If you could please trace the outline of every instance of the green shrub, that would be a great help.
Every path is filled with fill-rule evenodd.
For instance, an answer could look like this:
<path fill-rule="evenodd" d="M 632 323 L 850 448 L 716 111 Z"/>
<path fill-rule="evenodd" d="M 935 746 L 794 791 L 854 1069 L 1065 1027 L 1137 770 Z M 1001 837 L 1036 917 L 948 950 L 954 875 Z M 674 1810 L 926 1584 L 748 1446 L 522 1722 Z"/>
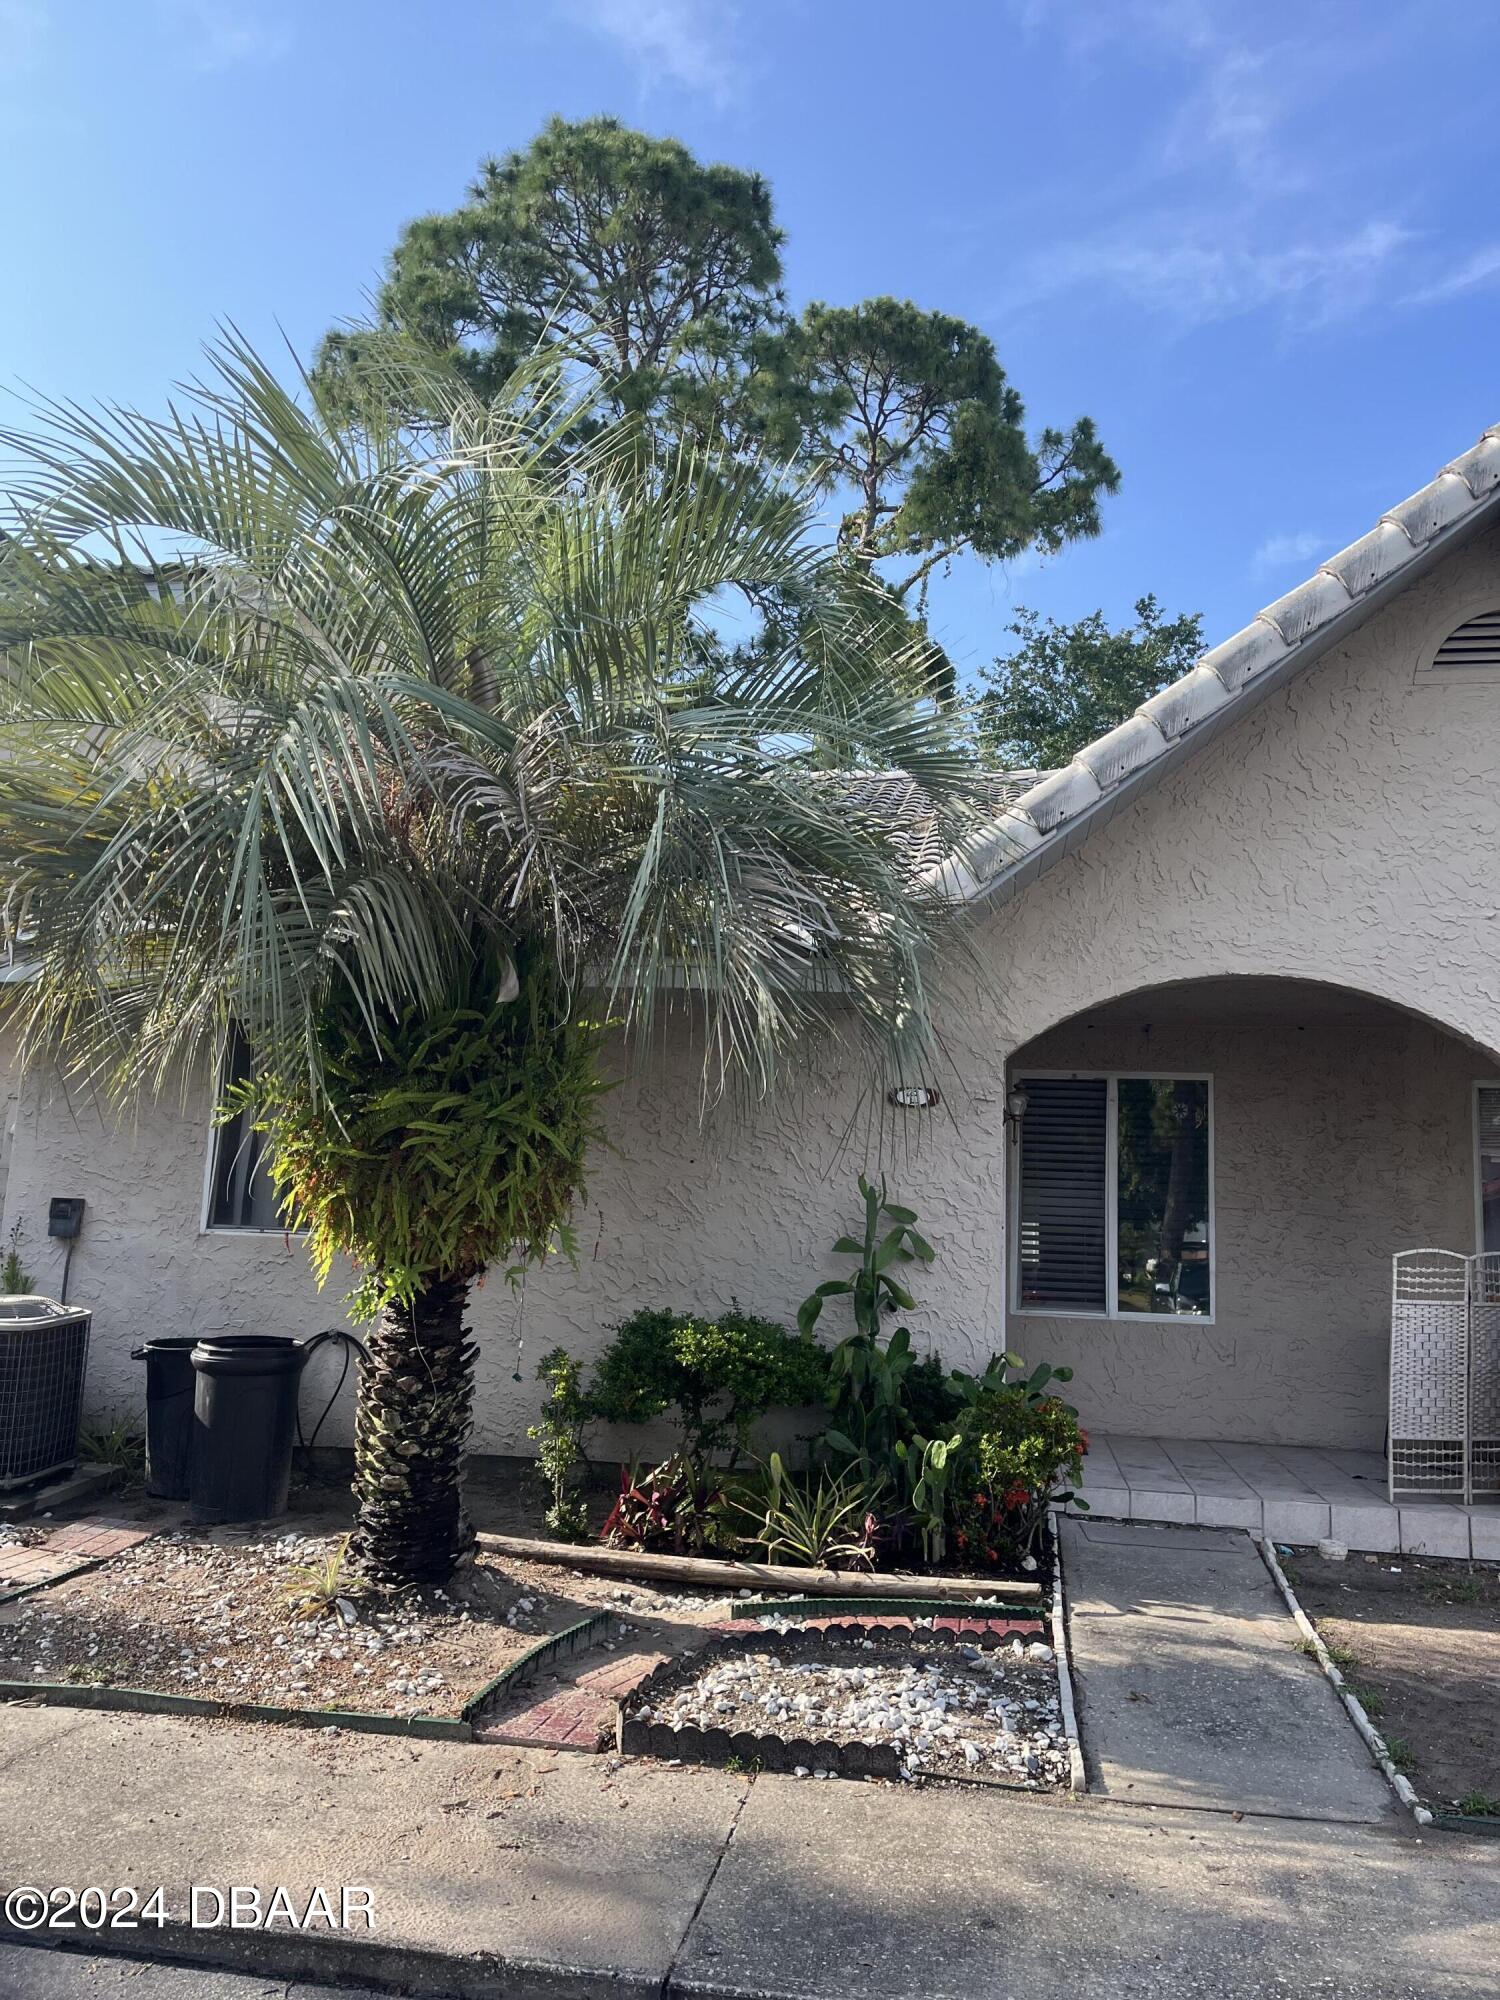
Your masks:
<path fill-rule="evenodd" d="M 966 1503 L 971 1515 L 959 1531 L 981 1535 L 983 1555 L 1008 1543 L 1022 1555 L 1032 1553 L 1050 1505 L 1081 1479 L 1087 1442 L 1074 1409 L 1055 1396 L 1034 1394 L 1021 1384 L 985 1391 L 969 1405 L 963 1420 L 965 1464 L 972 1467 L 975 1491 Z"/>
<path fill-rule="evenodd" d="M 244 1110 L 269 1144 L 268 1169 L 284 1222 L 306 1231 L 315 1277 L 323 1285 L 339 1252 L 348 1255 L 360 1275 L 348 1301 L 356 1319 L 371 1320 L 392 1303 L 408 1305 L 436 1279 L 471 1278 L 504 1257 L 521 1267 L 574 1244 L 567 1218 L 583 1192 L 588 1151 L 599 1135 L 601 1026 L 570 1014 L 549 956 L 535 950 L 515 956 L 519 996 L 502 1000 L 508 966 L 494 954 L 478 953 L 445 1004 L 411 1003 L 372 1022 L 349 990 L 339 987 L 317 1023 L 320 1071 L 287 1057 L 227 1091 L 217 1116 L 226 1121 Z"/>
<path fill-rule="evenodd" d="M 560 1346 L 546 1353 L 538 1363 L 537 1377 L 550 1386 L 539 1423 L 528 1427 L 527 1436 L 538 1444 L 537 1468 L 549 1491 L 550 1503 L 544 1518 L 549 1531 L 564 1541 L 584 1541 L 589 1535 L 586 1511 L 576 1491 L 577 1469 L 587 1461 L 582 1437 L 590 1412 L 582 1387 L 582 1367 Z"/>
<path fill-rule="evenodd" d="M 681 1454 L 701 1481 L 711 1463 L 721 1458 L 728 1469 L 748 1447 L 754 1424 L 772 1408 L 804 1406 L 821 1400 L 826 1390 L 828 1361 L 825 1352 L 806 1335 L 792 1333 L 776 1322 L 745 1313 L 734 1305 L 713 1319 L 647 1308 L 620 1324 L 596 1369 L 588 1400 L 591 1413 L 606 1422 L 646 1423 L 671 1413 L 682 1435 Z"/>
<path fill-rule="evenodd" d="M 35 1290 L 35 1281 L 22 1262 L 21 1251 L 24 1235 L 22 1222 L 18 1217 L 8 1235 L 6 1252 L 0 1262 L 0 1294 L 12 1296 L 33 1294 Z"/>

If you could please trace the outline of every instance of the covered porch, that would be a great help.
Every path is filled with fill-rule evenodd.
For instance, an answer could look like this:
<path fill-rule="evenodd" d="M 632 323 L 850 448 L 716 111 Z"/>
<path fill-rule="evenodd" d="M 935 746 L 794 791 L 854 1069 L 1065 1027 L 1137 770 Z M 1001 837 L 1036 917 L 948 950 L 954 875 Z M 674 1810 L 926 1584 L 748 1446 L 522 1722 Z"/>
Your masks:
<path fill-rule="evenodd" d="M 1392 1506 L 1385 1478 L 1394 1254 L 1426 1246 L 1462 1255 L 1500 1250 L 1500 1058 L 1407 1004 L 1321 980 L 1243 974 L 1179 980 L 1112 996 L 1047 1026 L 1016 1050 L 1008 1069 L 1007 1345 L 1029 1359 L 1072 1367 L 1072 1396 L 1093 1439 L 1085 1494 L 1097 1513 L 1141 1520 L 1241 1527 L 1304 1544 L 1330 1536 L 1357 1550 L 1500 1558 L 1500 1505 L 1419 1493 Z"/>
<path fill-rule="evenodd" d="M 1500 1502 L 1456 1503 L 1425 1497 L 1388 1502 L 1385 1460 L 1381 1451 L 1137 1436 L 1092 1432 L 1081 1496 L 1095 1515 L 1136 1521 L 1241 1528 L 1277 1541 L 1308 1545 L 1329 1537 L 1354 1551 L 1465 1558 L 1500 1562 Z"/>

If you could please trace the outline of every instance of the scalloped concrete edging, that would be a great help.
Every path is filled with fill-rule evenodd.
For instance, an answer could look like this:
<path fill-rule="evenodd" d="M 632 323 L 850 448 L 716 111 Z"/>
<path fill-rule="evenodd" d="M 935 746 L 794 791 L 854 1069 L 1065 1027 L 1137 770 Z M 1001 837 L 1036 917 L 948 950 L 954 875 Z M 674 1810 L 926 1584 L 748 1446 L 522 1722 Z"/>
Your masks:
<path fill-rule="evenodd" d="M 1311 1646 L 1326 1678 L 1334 1689 L 1376 1765 L 1382 1771 L 1400 1804 L 1410 1812 L 1418 1825 L 1433 1825 L 1435 1814 L 1421 1803 L 1408 1779 L 1393 1764 L 1387 1746 L 1330 1655 L 1325 1644 L 1297 1598 L 1294 1589 L 1280 1565 L 1270 1539 L 1260 1534 L 1250 1535 L 1300 1632 Z"/>
<path fill-rule="evenodd" d="M 612 1622 L 615 1614 L 605 1609 L 538 1641 L 464 1702 L 457 1717 L 417 1715 L 407 1717 L 335 1708 L 309 1708 L 240 1702 L 125 1687 L 63 1683 L 0 1681 L 0 1702 L 28 1701 L 47 1706 L 196 1717 L 308 1727 L 339 1727 L 372 1734 L 389 1734 L 472 1742 L 475 1724 L 486 1707 L 510 1684 L 529 1678 L 550 1660 L 575 1652 Z"/>
<path fill-rule="evenodd" d="M 697 1651 L 662 1662 L 616 1705 L 616 1743 L 620 1754 L 789 1774 L 801 1767 L 851 1779 L 900 1779 L 901 1757 L 894 1745 L 845 1744 L 753 1732 L 647 1722 L 626 1715 L 628 1707 L 692 1678 L 717 1660 L 749 1652 L 819 1651 L 824 1645 L 850 1646 L 894 1636 L 888 1627 L 853 1622 L 775 1632 L 728 1633 Z M 978 1644 L 986 1650 L 998 1650 L 1011 1635 L 997 1632 L 981 1637 L 948 1628 L 922 1629 L 921 1639 L 955 1647 Z M 932 1773 L 934 1781 L 1038 1795 L 1034 1788 L 983 1775 Z M 1076 1734 L 1069 1734 L 1069 1790 L 1073 1786 Z"/>
<path fill-rule="evenodd" d="M 893 1593 L 886 1597 L 863 1598 L 852 1604 L 848 1598 L 808 1596 L 780 1600 L 768 1598 L 734 1599 L 730 1605 L 730 1617 L 737 1621 L 769 1616 L 802 1619 L 890 1616 L 917 1618 L 955 1618 L 972 1623 L 991 1622 L 1007 1619 L 1022 1620 L 1038 1632 L 1042 1631 L 1043 1613 L 1039 1604 L 1018 1605 L 961 1598 L 946 1599 L 918 1598 Z"/>
<path fill-rule="evenodd" d="M 900 1757 L 895 1745 L 841 1744 L 718 1728 L 678 1727 L 626 1717 L 626 1702 L 617 1703 L 616 1742 L 622 1755 L 648 1756 L 723 1767 L 736 1763 L 747 1770 L 791 1773 L 798 1767 L 829 1770 L 839 1777 L 900 1779 Z M 830 1637 L 819 1630 L 781 1634 L 754 1632 L 725 1637 L 694 1653 L 663 1663 L 640 1682 L 627 1699 L 632 1705 L 698 1674 L 717 1659 L 749 1652 L 785 1651 L 788 1647 L 812 1650 Z M 864 1636 L 864 1627 L 844 1628 Z"/>

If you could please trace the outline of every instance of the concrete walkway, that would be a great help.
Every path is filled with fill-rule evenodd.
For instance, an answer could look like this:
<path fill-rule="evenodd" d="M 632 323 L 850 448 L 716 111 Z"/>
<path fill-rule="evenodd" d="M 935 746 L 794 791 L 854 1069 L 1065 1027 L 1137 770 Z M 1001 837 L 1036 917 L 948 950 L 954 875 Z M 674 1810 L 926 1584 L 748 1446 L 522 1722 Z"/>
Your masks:
<path fill-rule="evenodd" d="M 1257 1550 L 1244 1533 L 1071 1519 L 1063 1522 L 1063 1549 L 1075 1683 L 1089 1783 L 1111 1799 L 1136 1805 L 1169 1805 L 1371 1823 L 1386 1821 L 1399 1809 L 1318 1666 L 1299 1651 L 1297 1632 Z"/>
<path fill-rule="evenodd" d="M 1410 1823 L 1274 1820 L 1189 1810 L 1128 1811 L 1109 1801 L 1050 1801 L 972 1788 L 907 1789 L 692 1770 L 555 1752 L 16 1707 L 0 1710 L 0 1884 L 164 1884 L 169 1912 L 185 1915 L 190 1885 L 369 1886 L 377 1918 L 373 1936 L 176 1930 L 130 1941 L 150 1956 L 189 1955 L 256 1970 L 267 1981 L 343 1979 L 471 2000 L 629 2000 L 629 1996 L 785 1996 L 785 2000 L 1008 2000 L 1253 1999 L 1315 1990 L 1325 2000 L 1418 2000 L 1492 1993 L 1500 1910 L 1500 1853 L 1483 1841 L 1414 1836 Z"/>

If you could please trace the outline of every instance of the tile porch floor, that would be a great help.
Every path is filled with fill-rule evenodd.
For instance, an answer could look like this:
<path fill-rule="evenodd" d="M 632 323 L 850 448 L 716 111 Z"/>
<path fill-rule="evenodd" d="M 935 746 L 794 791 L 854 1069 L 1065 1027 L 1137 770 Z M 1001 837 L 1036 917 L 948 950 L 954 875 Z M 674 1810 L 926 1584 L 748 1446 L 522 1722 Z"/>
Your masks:
<path fill-rule="evenodd" d="M 1278 1541 L 1305 1545 L 1330 1536 L 1353 1550 L 1464 1557 L 1500 1562 L 1500 1501 L 1466 1506 L 1433 1498 L 1388 1503 L 1384 1457 L 1379 1452 L 1120 1436 L 1092 1433 L 1081 1494 L 1097 1516 L 1251 1529 Z"/>

